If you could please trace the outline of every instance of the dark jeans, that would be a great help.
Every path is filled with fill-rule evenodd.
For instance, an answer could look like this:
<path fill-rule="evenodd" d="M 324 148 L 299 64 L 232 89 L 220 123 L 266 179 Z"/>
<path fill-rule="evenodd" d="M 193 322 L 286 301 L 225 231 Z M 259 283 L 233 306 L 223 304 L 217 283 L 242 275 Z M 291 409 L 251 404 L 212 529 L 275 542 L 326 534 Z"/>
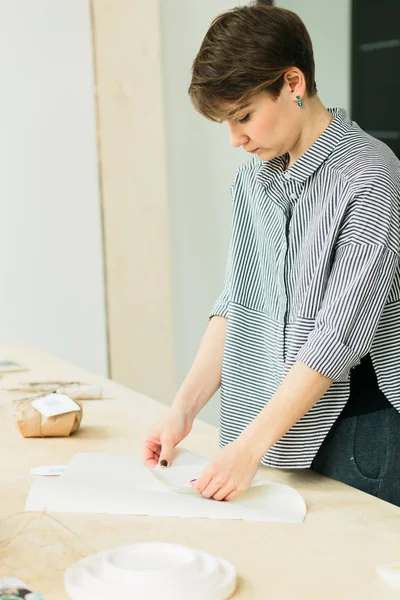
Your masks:
<path fill-rule="evenodd" d="M 400 414 L 394 407 L 370 413 L 338 419 L 335 423 L 324 441 L 312 463 L 311 469 L 318 473 L 342 482 L 400 507 Z"/>

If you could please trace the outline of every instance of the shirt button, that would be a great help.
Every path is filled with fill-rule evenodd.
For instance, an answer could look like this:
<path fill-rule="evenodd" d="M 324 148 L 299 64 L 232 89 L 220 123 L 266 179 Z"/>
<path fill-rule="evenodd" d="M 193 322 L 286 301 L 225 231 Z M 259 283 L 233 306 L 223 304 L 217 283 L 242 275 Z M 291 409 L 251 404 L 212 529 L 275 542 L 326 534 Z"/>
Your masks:
<path fill-rule="evenodd" d="M 290 194 L 290 198 L 293 200 L 296 200 L 297 196 L 295 193 L 291 193 L 293 194 Z"/>
<path fill-rule="evenodd" d="M 285 171 L 283 174 L 283 175 L 285 178 L 286 179 L 290 179 L 291 176 L 289 172 Z"/>

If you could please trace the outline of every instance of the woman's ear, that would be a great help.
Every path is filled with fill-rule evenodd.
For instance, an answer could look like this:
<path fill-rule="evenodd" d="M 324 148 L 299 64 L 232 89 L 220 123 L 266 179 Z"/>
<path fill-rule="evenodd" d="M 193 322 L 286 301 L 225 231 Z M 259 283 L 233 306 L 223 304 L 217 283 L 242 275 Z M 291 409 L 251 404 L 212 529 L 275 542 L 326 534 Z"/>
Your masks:
<path fill-rule="evenodd" d="M 306 85 L 305 78 L 302 72 L 298 68 L 294 67 L 285 72 L 284 76 L 284 80 L 289 87 L 291 93 L 294 97 L 298 95 L 302 98 L 304 97 L 306 89 Z"/>

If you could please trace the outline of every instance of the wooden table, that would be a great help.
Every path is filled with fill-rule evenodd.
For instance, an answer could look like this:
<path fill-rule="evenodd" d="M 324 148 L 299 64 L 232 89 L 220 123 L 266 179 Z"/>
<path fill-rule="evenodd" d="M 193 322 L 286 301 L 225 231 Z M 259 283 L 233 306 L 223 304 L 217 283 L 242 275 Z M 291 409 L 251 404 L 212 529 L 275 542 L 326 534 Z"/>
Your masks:
<path fill-rule="evenodd" d="M 186 544 L 225 557 L 236 565 L 240 578 L 235 600 L 303 599 L 308 600 L 381 600 L 400 597 L 400 593 L 383 583 L 374 571 L 377 565 L 400 561 L 400 509 L 347 486 L 305 470 L 282 471 L 260 467 L 269 478 L 291 485 L 298 489 L 306 501 L 308 513 L 304 524 L 256 523 L 233 521 L 88 514 L 60 514 L 24 513 L 24 502 L 33 479 L 29 468 L 46 464 L 67 464 L 77 451 L 96 451 L 117 454 L 140 454 L 140 439 L 166 409 L 164 405 L 36 349 L 17 343 L 0 343 L 0 359 L 13 359 L 29 367 L 31 371 L 5 376 L 0 382 L 2 389 L 18 382 L 46 379 L 70 379 L 102 384 L 107 400 L 85 401 L 82 428 L 71 438 L 23 439 L 13 424 L 11 394 L 3 394 L 0 403 L 0 576 L 17 576 L 44 595 L 46 600 L 67 600 L 63 584 L 63 573 L 71 563 L 104 549 L 131 542 L 153 540 Z M 198 420 L 183 446 L 211 458 L 218 452 L 216 429 Z"/>

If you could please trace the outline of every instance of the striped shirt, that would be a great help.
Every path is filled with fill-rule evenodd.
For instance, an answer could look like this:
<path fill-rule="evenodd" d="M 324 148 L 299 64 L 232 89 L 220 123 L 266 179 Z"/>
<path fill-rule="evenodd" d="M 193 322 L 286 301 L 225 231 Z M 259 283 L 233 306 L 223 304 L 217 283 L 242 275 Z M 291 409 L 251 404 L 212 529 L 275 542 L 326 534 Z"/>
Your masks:
<path fill-rule="evenodd" d="M 262 458 L 263 465 L 284 468 L 307 468 L 348 400 L 350 389 L 350 372 L 369 351 L 379 386 L 394 407 L 400 411 L 400 163 L 387 146 L 366 133 L 341 109 L 328 109 L 335 118 L 312 146 L 286 171 L 284 155 L 265 162 L 256 156 L 239 168 L 231 188 L 233 205 L 231 241 L 223 291 L 210 313 L 228 318 L 221 382 L 220 447 L 232 442 L 258 414 L 277 390 L 296 360 L 334 380 L 329 389 L 309 412 L 298 421 Z"/>

